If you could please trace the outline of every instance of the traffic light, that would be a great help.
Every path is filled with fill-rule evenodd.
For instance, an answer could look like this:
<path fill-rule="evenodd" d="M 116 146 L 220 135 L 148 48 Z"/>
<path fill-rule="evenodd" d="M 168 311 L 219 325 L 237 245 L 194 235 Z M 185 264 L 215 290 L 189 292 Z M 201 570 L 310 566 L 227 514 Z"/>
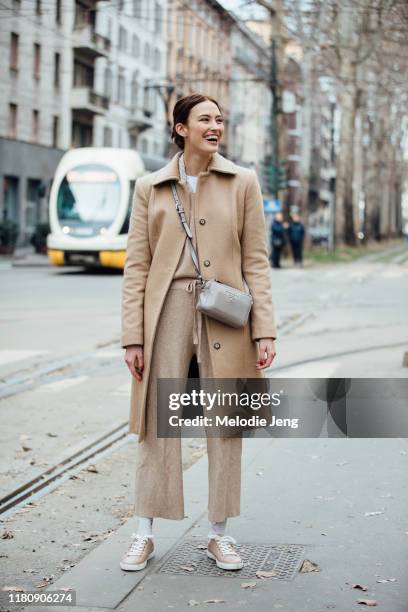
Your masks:
<path fill-rule="evenodd" d="M 287 165 L 287 160 L 281 160 L 278 165 L 273 163 L 273 162 L 270 158 L 265 161 L 265 183 L 266 189 L 269 193 L 274 194 L 281 190 L 288 188 Z"/>

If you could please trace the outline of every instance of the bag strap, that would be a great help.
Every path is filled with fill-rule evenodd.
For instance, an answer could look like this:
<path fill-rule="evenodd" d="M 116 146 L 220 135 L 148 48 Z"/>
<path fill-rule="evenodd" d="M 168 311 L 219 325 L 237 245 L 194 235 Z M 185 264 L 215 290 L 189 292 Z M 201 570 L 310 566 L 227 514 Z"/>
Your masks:
<path fill-rule="evenodd" d="M 181 223 L 187 235 L 189 242 L 191 256 L 198 275 L 199 280 L 203 285 L 204 280 L 201 274 L 197 255 L 192 242 L 192 233 L 186 219 L 185 212 L 183 207 L 178 197 L 176 187 L 174 182 L 172 182 L 171 185 L 173 195 L 177 212 L 179 215 Z"/>

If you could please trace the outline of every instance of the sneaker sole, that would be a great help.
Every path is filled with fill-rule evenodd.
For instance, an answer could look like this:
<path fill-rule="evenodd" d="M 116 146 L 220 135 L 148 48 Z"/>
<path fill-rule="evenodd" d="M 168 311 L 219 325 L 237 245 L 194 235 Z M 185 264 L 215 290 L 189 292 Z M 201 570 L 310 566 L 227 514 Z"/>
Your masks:
<path fill-rule="evenodd" d="M 129 564 L 121 562 L 120 561 L 120 566 L 122 570 L 131 571 L 137 571 L 141 570 L 145 568 L 148 560 L 154 557 L 154 550 L 147 558 L 143 563 L 137 564 Z"/>
<path fill-rule="evenodd" d="M 225 563 L 217 560 L 217 559 L 211 552 L 207 550 L 207 557 L 213 560 L 215 560 L 217 567 L 221 569 L 230 570 L 242 569 L 243 565 L 243 561 L 235 563 Z"/>

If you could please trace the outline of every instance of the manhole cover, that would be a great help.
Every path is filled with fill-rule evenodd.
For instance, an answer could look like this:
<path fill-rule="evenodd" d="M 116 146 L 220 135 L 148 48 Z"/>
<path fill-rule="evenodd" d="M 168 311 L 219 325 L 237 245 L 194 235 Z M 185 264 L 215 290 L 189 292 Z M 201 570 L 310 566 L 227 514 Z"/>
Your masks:
<path fill-rule="evenodd" d="M 285 580 L 293 580 L 299 570 L 304 558 L 305 546 L 290 544 L 264 544 L 242 543 L 235 546 L 244 561 L 244 566 L 241 570 L 227 571 L 218 568 L 213 560 L 208 558 L 206 552 L 207 542 L 196 539 L 184 539 L 173 551 L 157 571 L 159 573 L 214 577 L 247 578 L 256 578 L 256 571 L 260 570 L 267 571 L 275 570 L 276 574 L 273 578 Z"/>

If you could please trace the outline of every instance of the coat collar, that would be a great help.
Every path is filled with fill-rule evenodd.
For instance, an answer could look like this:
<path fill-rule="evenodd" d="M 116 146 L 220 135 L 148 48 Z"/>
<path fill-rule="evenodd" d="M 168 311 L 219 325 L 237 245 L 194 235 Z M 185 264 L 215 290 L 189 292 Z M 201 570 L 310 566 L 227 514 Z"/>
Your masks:
<path fill-rule="evenodd" d="M 169 180 L 176 180 L 180 183 L 182 183 L 179 171 L 179 159 L 183 152 L 181 151 L 175 154 L 169 163 L 155 173 L 156 175 L 152 183 L 154 186 Z M 214 171 L 233 175 L 237 174 L 237 170 L 235 164 L 217 152 L 215 152 L 212 157 L 207 171 L 200 174 L 208 175 L 210 171 Z"/>

